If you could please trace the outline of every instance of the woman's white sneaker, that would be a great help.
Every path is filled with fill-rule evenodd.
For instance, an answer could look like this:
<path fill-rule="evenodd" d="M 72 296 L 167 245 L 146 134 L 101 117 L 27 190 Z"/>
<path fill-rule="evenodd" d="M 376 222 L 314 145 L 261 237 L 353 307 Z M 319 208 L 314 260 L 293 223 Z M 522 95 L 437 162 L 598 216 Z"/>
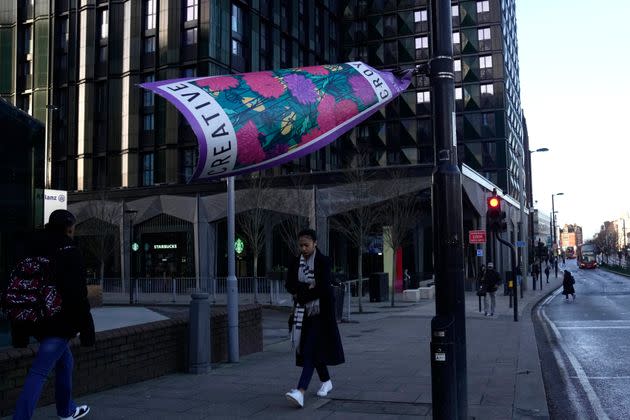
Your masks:
<path fill-rule="evenodd" d="M 285 396 L 290 403 L 299 408 L 302 408 L 304 405 L 304 397 L 302 393 L 297 389 L 292 389 L 292 390 L 286 393 Z"/>
<path fill-rule="evenodd" d="M 322 383 L 322 384 L 319 390 L 317 391 L 317 395 L 321 397 L 325 397 L 333 388 L 333 386 L 331 380 L 326 381 Z"/>

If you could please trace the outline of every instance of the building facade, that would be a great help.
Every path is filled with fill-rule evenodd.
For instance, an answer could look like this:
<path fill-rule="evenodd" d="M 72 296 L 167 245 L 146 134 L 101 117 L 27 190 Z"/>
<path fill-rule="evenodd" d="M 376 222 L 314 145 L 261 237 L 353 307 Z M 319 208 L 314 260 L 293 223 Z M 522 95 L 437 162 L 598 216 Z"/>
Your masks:
<path fill-rule="evenodd" d="M 215 248 L 210 243 L 190 250 L 187 244 L 200 235 L 209 243 L 222 240 L 221 223 L 198 230 L 202 214 L 211 214 L 206 221 L 215 221 L 225 216 L 214 212 L 209 196 L 222 192 L 222 185 L 193 188 L 183 185 L 197 164 L 197 141 L 183 117 L 166 101 L 138 87 L 139 83 L 181 77 L 213 75 L 359 60 L 378 68 L 411 67 L 429 62 L 431 45 L 430 0 L 293 0 L 98 0 L 14 1 L 0 4 L 0 95 L 47 124 L 47 187 L 78 192 L 70 200 L 98 202 L 102 200 L 125 201 L 108 215 L 96 216 L 96 209 L 83 209 L 85 217 L 105 219 L 109 230 L 119 232 L 120 257 L 112 265 L 128 272 L 129 224 L 134 226 L 134 235 L 145 235 L 146 246 L 170 245 L 153 253 L 151 260 L 168 260 L 163 272 L 188 274 L 212 273 L 212 267 L 201 270 L 197 255 Z M 517 209 L 527 184 L 523 178 L 526 151 L 521 110 L 515 12 L 515 0 L 452 1 L 455 68 L 456 131 L 460 161 L 468 167 L 470 186 L 466 188 L 465 228 L 484 228 L 485 196 L 495 187 L 511 198 L 510 204 Z M 420 188 L 428 192 L 434 157 L 429 78 L 417 76 L 408 91 L 344 137 L 311 155 L 267 171 L 265 175 L 318 174 L 316 180 L 343 169 L 359 166 L 382 168 L 401 166 L 414 169 Z M 174 210 L 166 195 L 198 196 L 193 212 L 185 208 Z M 429 217 L 415 233 L 414 242 L 430 243 Z M 518 213 L 514 212 L 509 239 L 516 242 Z M 85 231 L 102 231 L 104 227 L 85 220 Z M 155 266 L 144 257 L 137 267 Z M 416 262 L 416 271 L 432 269 Z M 267 270 L 275 260 L 273 256 L 266 258 Z M 309 218 L 310 209 L 301 215 Z"/>

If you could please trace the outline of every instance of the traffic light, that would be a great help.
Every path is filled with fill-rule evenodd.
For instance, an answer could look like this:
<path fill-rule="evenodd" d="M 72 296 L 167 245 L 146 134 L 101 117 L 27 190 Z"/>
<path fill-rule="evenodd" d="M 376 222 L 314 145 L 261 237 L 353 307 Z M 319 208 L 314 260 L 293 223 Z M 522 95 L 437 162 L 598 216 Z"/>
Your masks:
<path fill-rule="evenodd" d="M 498 232 L 503 232 L 507 230 L 507 223 L 505 222 L 506 214 L 501 208 L 501 198 L 496 195 L 491 195 L 487 200 L 487 230 Z"/>

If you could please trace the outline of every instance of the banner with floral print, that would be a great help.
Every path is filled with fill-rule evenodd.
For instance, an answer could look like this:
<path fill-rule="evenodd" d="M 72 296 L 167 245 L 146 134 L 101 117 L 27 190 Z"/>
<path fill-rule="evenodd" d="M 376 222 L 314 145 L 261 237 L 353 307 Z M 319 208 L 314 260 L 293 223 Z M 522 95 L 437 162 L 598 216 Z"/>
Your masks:
<path fill-rule="evenodd" d="M 360 61 L 342 64 L 305 67 L 282 70 L 162 81 L 147 83 L 140 85 L 166 98 L 181 111 L 193 129 L 199 141 L 199 157 L 196 170 L 190 180 L 209 179 L 234 175 L 270 168 L 309 154 L 323 147 L 360 123 L 407 88 L 411 79 L 411 70 L 395 74 L 388 71 L 376 70 Z"/>

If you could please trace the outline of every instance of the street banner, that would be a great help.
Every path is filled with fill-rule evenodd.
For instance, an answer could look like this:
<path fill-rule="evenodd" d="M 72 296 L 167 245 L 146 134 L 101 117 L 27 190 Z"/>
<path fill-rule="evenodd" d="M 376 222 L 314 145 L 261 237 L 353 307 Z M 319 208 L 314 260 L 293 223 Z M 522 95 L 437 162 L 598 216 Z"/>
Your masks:
<path fill-rule="evenodd" d="M 360 61 L 341 64 L 304 67 L 281 70 L 206 77 L 176 79 L 146 83 L 139 85 L 167 99 L 182 113 L 192 128 L 198 140 L 199 156 L 196 169 L 189 181 L 204 180 L 241 174 L 271 168 L 309 154 L 325 146 L 366 119 L 409 87 L 413 70 L 395 71 L 376 70 Z"/>

